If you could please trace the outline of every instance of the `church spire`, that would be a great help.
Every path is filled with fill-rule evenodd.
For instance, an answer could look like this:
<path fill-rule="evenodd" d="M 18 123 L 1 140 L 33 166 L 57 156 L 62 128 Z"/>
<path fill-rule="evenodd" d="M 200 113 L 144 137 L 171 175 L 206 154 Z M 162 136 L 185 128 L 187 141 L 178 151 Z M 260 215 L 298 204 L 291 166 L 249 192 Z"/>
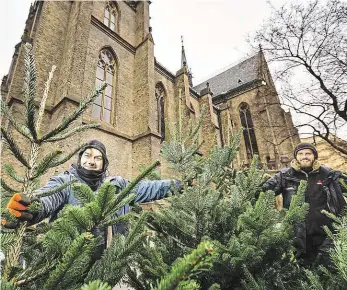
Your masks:
<path fill-rule="evenodd" d="M 182 49 L 181 52 L 181 68 L 187 67 L 187 62 L 185 52 L 183 40 L 183 36 L 181 36 Z"/>
<path fill-rule="evenodd" d="M 183 40 L 183 36 L 181 36 L 182 49 L 181 52 L 181 68 L 186 68 L 187 70 L 189 82 L 190 87 L 192 87 L 193 86 L 192 79 L 193 78 L 192 74 L 191 69 L 189 69 L 186 57 L 184 46 Z"/>

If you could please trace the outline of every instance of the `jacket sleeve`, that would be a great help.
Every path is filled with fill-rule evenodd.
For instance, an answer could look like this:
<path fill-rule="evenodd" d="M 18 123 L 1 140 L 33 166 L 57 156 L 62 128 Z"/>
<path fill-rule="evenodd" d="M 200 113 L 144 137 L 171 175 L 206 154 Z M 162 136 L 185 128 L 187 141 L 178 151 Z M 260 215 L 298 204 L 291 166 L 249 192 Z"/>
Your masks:
<path fill-rule="evenodd" d="M 46 196 L 39 198 L 41 205 L 41 209 L 38 214 L 33 218 L 35 223 L 39 222 L 48 217 L 57 215 L 58 213 L 68 201 L 69 196 L 70 192 L 70 185 L 68 187 L 58 192 L 51 194 L 53 195 Z M 64 176 L 65 175 L 60 175 L 51 178 L 47 184 L 41 188 L 35 191 L 34 194 L 37 195 L 46 191 L 51 190 L 62 185 L 68 181 L 68 175 Z"/>
<path fill-rule="evenodd" d="M 283 190 L 282 185 L 282 172 L 279 172 L 276 174 L 268 180 L 266 181 L 262 187 L 262 189 L 264 192 L 268 190 L 270 190 L 274 191 L 275 195 L 277 195 L 281 194 Z"/>
<path fill-rule="evenodd" d="M 181 183 L 177 180 L 158 180 L 154 181 L 141 181 L 135 189 L 136 196 L 135 203 L 139 203 L 148 202 L 161 199 L 167 197 L 170 193 L 174 193 L 172 186 L 175 186 L 178 191 L 179 191 L 183 188 L 182 187 Z"/>

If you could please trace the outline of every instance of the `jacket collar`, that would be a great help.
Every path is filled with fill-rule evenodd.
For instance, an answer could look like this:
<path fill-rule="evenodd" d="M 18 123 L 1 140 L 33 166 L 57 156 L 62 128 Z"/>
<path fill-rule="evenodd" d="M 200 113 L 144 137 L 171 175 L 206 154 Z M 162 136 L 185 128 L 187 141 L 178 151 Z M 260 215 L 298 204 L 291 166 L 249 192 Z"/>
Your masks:
<path fill-rule="evenodd" d="M 321 164 L 320 164 L 318 160 L 315 160 L 313 166 L 313 170 L 308 174 L 319 172 L 323 181 L 323 185 L 325 185 L 329 183 L 333 180 L 334 180 L 338 179 L 341 175 L 341 171 L 335 171 Z M 297 160 L 293 159 L 291 162 L 291 168 L 296 171 L 299 172 L 303 173 L 306 175 L 307 173 L 302 170 L 301 169 L 299 164 Z"/>
<path fill-rule="evenodd" d="M 307 173 L 302 170 L 301 171 L 300 165 L 296 159 L 293 159 L 291 162 L 291 166 L 295 171 L 299 172 L 304 173 L 306 174 Z M 313 168 L 311 172 L 308 173 L 320 172 L 319 171 L 319 170 L 321 166 L 321 165 L 318 160 L 315 160 L 313 164 Z"/>

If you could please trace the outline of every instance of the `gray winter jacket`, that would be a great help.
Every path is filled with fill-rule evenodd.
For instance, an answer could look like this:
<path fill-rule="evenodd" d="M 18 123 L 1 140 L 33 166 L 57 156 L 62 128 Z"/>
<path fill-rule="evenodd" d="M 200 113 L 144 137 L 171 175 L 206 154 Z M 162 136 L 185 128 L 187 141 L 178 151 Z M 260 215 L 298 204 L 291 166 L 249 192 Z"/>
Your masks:
<path fill-rule="evenodd" d="M 51 221 L 55 219 L 58 213 L 66 204 L 79 205 L 80 203 L 75 197 L 70 185 L 59 192 L 53 194 L 45 197 L 41 197 L 40 201 L 42 205 L 42 209 L 35 218 L 35 223 L 47 218 Z M 136 195 L 135 203 L 139 203 L 148 202 L 161 199 L 169 195 L 170 191 L 172 194 L 171 180 L 160 180 L 156 181 L 140 181 L 133 191 Z M 52 177 L 46 185 L 35 192 L 37 194 L 57 187 L 76 178 L 79 183 L 87 183 L 79 177 L 75 169 L 71 166 L 69 170 L 57 176 Z M 118 187 L 122 190 L 129 184 L 129 181 L 119 176 L 113 176 L 106 179 Z M 116 214 L 119 216 L 126 214 L 129 210 L 129 204 L 127 204 Z M 117 232 L 124 233 L 123 227 L 119 228 L 115 225 L 112 231 Z M 174 180 L 174 184 L 179 191 L 181 188 L 180 181 Z"/>

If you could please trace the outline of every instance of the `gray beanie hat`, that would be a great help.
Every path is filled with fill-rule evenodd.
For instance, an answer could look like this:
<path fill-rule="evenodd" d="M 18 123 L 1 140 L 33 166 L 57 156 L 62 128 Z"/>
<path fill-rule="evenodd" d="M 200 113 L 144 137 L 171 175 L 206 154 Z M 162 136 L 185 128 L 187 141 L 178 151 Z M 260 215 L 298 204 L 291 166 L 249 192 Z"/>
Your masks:
<path fill-rule="evenodd" d="M 301 143 L 299 144 L 298 144 L 294 150 L 294 158 L 296 158 L 297 153 L 301 150 L 305 149 L 309 149 L 312 150 L 314 155 L 315 159 L 318 159 L 318 153 L 316 149 L 312 144 L 308 143 Z"/>

